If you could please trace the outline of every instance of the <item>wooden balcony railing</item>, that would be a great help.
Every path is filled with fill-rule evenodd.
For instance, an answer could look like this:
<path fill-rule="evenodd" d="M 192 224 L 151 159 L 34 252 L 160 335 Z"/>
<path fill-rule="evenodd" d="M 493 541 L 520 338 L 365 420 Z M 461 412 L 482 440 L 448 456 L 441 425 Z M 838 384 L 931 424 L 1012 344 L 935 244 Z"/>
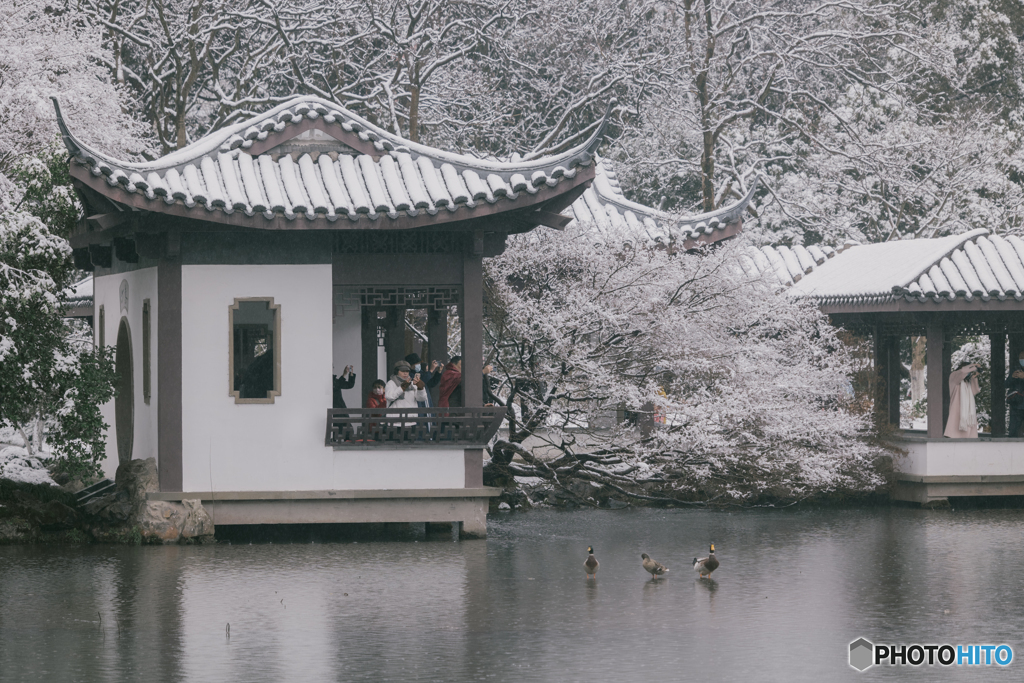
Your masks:
<path fill-rule="evenodd" d="M 413 408 L 343 409 L 327 411 L 326 445 L 336 448 L 425 447 L 433 448 L 485 446 L 497 431 L 506 413 L 506 406 L 476 408 L 447 408 L 435 407 Z"/>

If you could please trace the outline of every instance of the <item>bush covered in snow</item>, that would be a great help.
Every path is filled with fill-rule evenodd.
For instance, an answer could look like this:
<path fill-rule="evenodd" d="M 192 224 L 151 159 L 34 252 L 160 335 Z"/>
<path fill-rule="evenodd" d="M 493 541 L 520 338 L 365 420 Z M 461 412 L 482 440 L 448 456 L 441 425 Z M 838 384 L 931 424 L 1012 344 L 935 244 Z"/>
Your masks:
<path fill-rule="evenodd" d="M 696 254 L 673 254 L 637 243 L 597 245 L 585 225 L 562 232 L 541 231 L 513 240 L 504 255 L 487 263 L 487 346 L 509 408 L 509 438 L 493 444 L 488 472 L 494 481 L 510 475 L 538 477 L 567 490 L 578 480 L 596 481 L 621 498 L 731 502 L 790 501 L 821 495 L 871 492 L 884 484 L 867 416 L 857 411 L 848 387 L 857 363 L 824 315 L 744 273 L 738 264 L 736 244 Z"/>

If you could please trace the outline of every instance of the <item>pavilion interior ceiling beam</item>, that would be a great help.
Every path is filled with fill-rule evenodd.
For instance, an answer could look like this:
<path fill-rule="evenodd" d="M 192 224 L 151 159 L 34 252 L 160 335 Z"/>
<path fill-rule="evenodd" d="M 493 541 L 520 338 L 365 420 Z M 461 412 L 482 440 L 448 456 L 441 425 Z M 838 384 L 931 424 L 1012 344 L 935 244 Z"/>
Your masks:
<path fill-rule="evenodd" d="M 124 224 L 129 219 L 125 212 L 114 212 L 112 213 L 96 214 L 86 217 L 86 223 L 95 230 L 106 230 Z"/>
<path fill-rule="evenodd" d="M 566 216 L 559 213 L 554 213 L 540 209 L 528 215 L 528 219 L 537 224 L 558 230 L 562 230 L 574 219 L 570 216 Z"/>

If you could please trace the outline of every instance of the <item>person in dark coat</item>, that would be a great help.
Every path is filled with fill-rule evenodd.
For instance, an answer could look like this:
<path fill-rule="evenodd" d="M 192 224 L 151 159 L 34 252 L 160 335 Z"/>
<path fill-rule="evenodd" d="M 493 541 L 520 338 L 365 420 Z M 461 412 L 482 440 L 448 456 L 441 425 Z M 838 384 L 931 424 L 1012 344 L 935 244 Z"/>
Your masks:
<path fill-rule="evenodd" d="M 1019 354 L 1018 367 L 1011 371 L 1005 382 L 1006 396 L 1006 403 L 1009 408 L 1009 423 L 1007 437 L 1018 437 L 1020 429 L 1024 421 L 1024 350 Z"/>
<path fill-rule="evenodd" d="M 250 362 L 243 375 L 241 382 L 239 397 L 245 399 L 265 399 L 268 393 L 274 390 L 274 355 L 271 351 L 267 351 Z"/>
<path fill-rule="evenodd" d="M 333 409 L 347 409 L 341 390 L 352 389 L 355 385 L 356 375 L 353 371 L 353 366 L 347 365 L 344 369 L 341 376 L 333 376 Z"/>
<path fill-rule="evenodd" d="M 454 356 L 445 367 L 440 383 L 439 394 L 439 405 L 443 407 L 463 407 L 463 398 L 461 386 L 461 356 Z"/>
<path fill-rule="evenodd" d="M 482 392 L 483 402 L 485 407 L 491 407 L 497 405 L 504 405 L 500 398 L 493 392 L 493 386 L 494 380 L 491 376 L 493 368 L 491 364 L 486 364 L 482 369 L 483 390 Z"/>

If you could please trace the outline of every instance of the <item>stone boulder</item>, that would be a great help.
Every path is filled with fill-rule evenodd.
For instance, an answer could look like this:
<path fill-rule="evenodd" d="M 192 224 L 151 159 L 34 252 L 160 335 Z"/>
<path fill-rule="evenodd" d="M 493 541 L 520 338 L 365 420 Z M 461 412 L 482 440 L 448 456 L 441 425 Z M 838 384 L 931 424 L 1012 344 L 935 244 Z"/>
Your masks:
<path fill-rule="evenodd" d="M 144 541 L 168 544 L 178 542 L 181 538 L 187 515 L 185 508 L 179 503 L 164 501 L 147 501 L 140 509 L 135 521 L 141 531 Z"/>
<path fill-rule="evenodd" d="M 181 533 L 182 538 L 189 539 L 199 539 L 213 537 L 215 528 L 212 519 L 205 509 L 200 500 L 183 500 L 182 505 L 186 511 L 186 518 Z"/>
<path fill-rule="evenodd" d="M 159 490 L 159 481 L 155 459 L 150 458 L 123 463 L 117 468 L 115 494 L 105 497 L 113 499 L 106 505 L 96 504 L 113 519 L 127 510 L 128 514 L 127 524 L 138 528 L 144 543 L 170 544 L 186 541 L 191 542 L 213 539 L 214 525 L 211 518 L 199 500 L 185 500 L 181 502 L 149 500 L 145 494 Z"/>
<path fill-rule="evenodd" d="M 115 475 L 116 493 L 124 492 L 137 512 L 146 502 L 146 493 L 159 491 L 159 478 L 155 458 L 128 461 L 119 465 Z"/>

